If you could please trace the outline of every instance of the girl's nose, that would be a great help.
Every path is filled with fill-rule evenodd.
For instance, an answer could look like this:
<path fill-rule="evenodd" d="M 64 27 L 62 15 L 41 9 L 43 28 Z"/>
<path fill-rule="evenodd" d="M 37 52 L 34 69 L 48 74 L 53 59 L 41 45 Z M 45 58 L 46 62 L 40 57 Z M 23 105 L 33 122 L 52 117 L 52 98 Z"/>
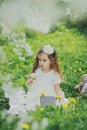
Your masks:
<path fill-rule="evenodd" d="M 41 61 L 40 65 L 42 66 L 43 64 Z"/>
<path fill-rule="evenodd" d="M 41 67 L 43 65 L 43 61 L 41 61 L 40 63 Z"/>

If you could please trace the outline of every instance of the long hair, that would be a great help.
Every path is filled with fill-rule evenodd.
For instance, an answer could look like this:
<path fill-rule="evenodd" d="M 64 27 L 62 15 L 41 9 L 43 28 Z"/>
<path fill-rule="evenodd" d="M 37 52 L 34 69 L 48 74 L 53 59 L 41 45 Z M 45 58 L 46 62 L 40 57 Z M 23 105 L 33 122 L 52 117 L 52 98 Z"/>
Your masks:
<path fill-rule="evenodd" d="M 59 65 L 57 54 L 54 48 L 54 52 L 51 54 L 47 54 L 49 59 L 50 59 L 51 63 L 50 68 L 51 69 L 58 73 L 59 73 L 59 74 L 62 79 L 62 76 Z M 43 46 L 38 52 L 36 56 L 35 61 L 33 65 L 32 73 L 34 73 L 37 68 L 39 68 L 38 55 L 41 55 L 39 54 L 44 53 L 43 48 Z"/>

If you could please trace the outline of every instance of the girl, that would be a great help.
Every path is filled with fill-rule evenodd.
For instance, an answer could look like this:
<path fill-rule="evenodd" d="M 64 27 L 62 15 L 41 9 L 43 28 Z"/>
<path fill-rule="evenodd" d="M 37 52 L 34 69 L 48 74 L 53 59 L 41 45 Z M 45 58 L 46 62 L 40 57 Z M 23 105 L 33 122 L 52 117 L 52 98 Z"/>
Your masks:
<path fill-rule="evenodd" d="M 40 50 L 39 50 L 35 59 L 35 60 L 32 71 L 27 82 L 27 86 L 28 85 L 30 89 L 27 94 L 29 101 L 28 101 L 30 104 L 30 108 L 32 108 L 38 104 L 40 104 L 39 100 L 40 100 L 41 93 L 44 92 L 48 96 L 60 96 L 63 102 L 64 100 L 64 93 L 60 87 L 60 83 L 62 82 L 61 75 L 58 62 L 57 61 L 57 55 L 55 50 L 52 46 L 48 45 L 43 46 Z"/>
<path fill-rule="evenodd" d="M 60 84 L 62 81 L 59 66 L 57 61 L 57 57 L 55 49 L 51 46 L 49 45 L 45 45 L 39 50 L 35 59 L 35 60 L 32 71 L 27 82 L 27 86 L 29 86 L 29 90 L 26 95 L 24 91 L 25 90 L 21 90 L 17 92 L 15 96 L 11 96 L 9 100 L 10 107 L 9 112 L 14 114 L 18 114 L 26 112 L 28 110 L 34 110 L 36 106 L 40 104 L 40 99 L 41 93 L 44 93 L 48 96 L 57 96 L 57 94 L 60 98 L 61 96 L 62 104 L 66 102 L 68 100 L 65 100 L 64 93 L 61 89 L 60 86 Z"/>

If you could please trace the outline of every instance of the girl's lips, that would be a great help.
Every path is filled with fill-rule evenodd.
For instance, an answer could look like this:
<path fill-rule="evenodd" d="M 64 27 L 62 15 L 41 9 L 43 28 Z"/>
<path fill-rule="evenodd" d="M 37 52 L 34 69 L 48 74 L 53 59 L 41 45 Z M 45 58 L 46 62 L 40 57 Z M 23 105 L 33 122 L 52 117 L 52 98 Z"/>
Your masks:
<path fill-rule="evenodd" d="M 41 66 L 42 69 L 44 66 Z"/>

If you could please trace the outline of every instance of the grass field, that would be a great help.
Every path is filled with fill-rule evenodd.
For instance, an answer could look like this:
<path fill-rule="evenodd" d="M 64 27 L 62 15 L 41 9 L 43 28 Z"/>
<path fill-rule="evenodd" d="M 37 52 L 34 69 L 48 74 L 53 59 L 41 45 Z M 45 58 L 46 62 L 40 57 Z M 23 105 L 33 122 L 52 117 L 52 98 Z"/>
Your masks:
<path fill-rule="evenodd" d="M 26 38 L 26 42 L 27 46 L 29 44 L 33 53 L 34 54 L 26 56 L 26 52 L 24 48 L 20 49 L 20 45 L 17 47 L 10 38 L 10 40 L 9 41 L 8 37 L 0 36 L 0 45 L 1 51 L 3 48 L 3 52 L 0 55 L 0 78 L 1 76 L 0 85 L 0 110 L 1 108 L 0 124 L 1 130 L 16 130 L 18 127 L 18 130 L 26 129 L 29 130 L 86 130 L 87 128 L 87 94 L 82 94 L 81 96 L 75 88 L 76 85 L 80 82 L 80 78 L 82 75 L 87 73 L 87 37 L 85 32 L 81 30 L 78 30 L 78 28 L 69 28 L 64 25 L 62 25 L 56 30 L 47 34 L 44 34 L 32 31 L 25 30 Z M 6 76 L 9 74 L 13 75 L 12 76 L 10 80 L 12 81 L 15 87 L 22 86 L 26 91 L 27 89 L 26 82 L 28 73 L 31 71 L 34 60 L 35 57 L 39 48 L 45 44 L 49 44 L 56 48 L 60 65 L 61 70 L 63 74 L 63 77 L 65 82 L 61 84 L 61 86 L 65 93 L 66 97 L 70 98 L 70 104 L 60 107 L 48 106 L 50 107 L 44 108 L 38 105 L 36 111 L 29 111 L 27 117 L 20 117 L 9 115 L 8 115 L 5 110 L 3 113 L 4 108 L 8 108 L 9 104 L 8 99 L 5 98 L 2 90 L 1 87 L 6 80 Z M 19 55 L 13 51 L 15 49 L 13 48 L 17 48 L 21 53 L 21 58 L 19 58 Z M 7 118 L 5 117 L 8 116 Z"/>

